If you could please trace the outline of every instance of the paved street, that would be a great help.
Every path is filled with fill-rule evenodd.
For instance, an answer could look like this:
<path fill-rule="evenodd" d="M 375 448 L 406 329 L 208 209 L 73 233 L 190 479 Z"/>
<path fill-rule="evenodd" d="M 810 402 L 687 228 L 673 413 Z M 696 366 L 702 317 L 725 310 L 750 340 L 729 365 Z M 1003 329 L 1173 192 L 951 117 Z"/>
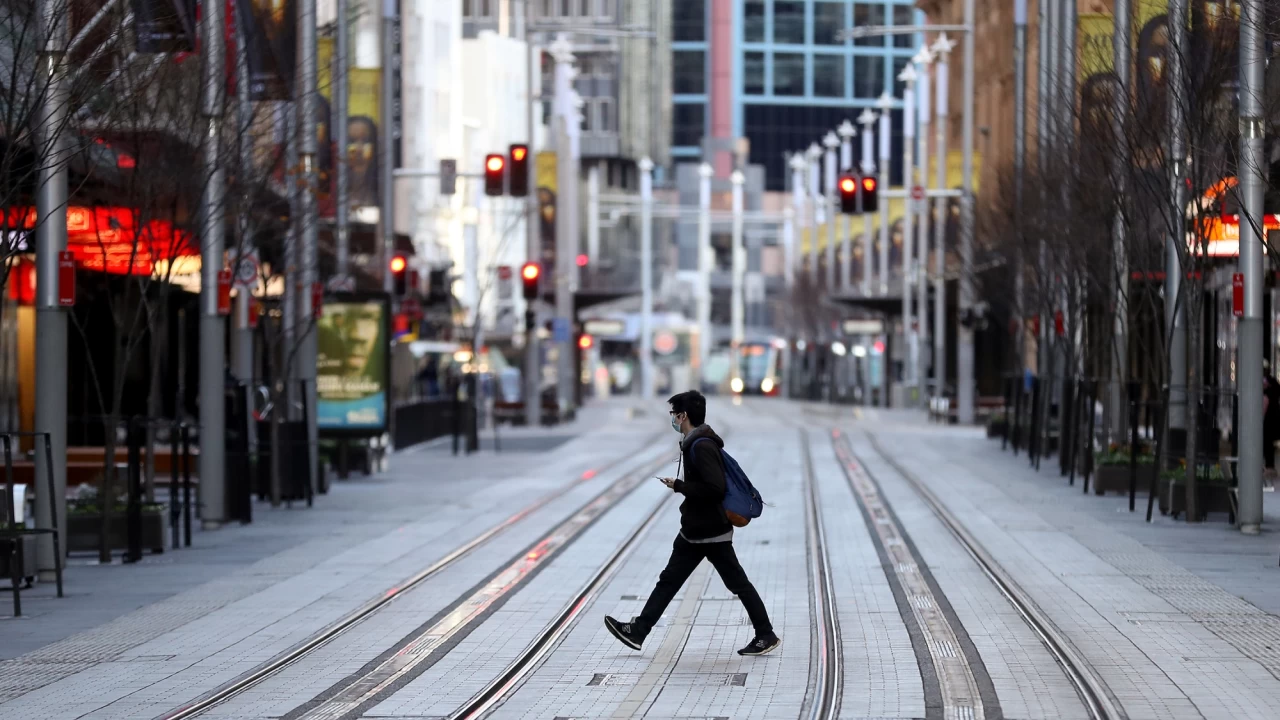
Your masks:
<path fill-rule="evenodd" d="M 568 427 L 505 432 L 504 452 L 454 458 L 444 446 L 424 447 L 393 455 L 388 472 L 338 484 L 311 509 L 257 509 L 254 525 L 197 534 L 194 548 L 153 556 L 137 566 L 72 566 L 61 601 L 45 585 L 27 594 L 22 619 L 0 615 L 0 718 L 541 718 L 1012 718 L 1274 718 L 1280 705 L 1280 546 L 1280 508 L 1268 494 L 1267 533 L 1245 538 L 1220 519 L 1199 525 L 1127 513 L 1127 499 L 1084 495 L 1047 465 L 1038 473 L 975 430 L 929 425 L 916 413 L 838 408 L 752 398 L 713 402 L 708 417 L 769 503 L 763 516 L 735 534 L 734 545 L 784 641 L 779 652 L 757 659 L 735 653 L 753 634 L 745 611 L 704 562 L 636 654 L 620 644 L 602 626 L 603 615 L 637 615 L 666 560 L 678 523 L 677 501 L 653 476 L 675 474 L 675 439 L 660 403 L 634 414 L 621 400 L 589 407 Z"/>

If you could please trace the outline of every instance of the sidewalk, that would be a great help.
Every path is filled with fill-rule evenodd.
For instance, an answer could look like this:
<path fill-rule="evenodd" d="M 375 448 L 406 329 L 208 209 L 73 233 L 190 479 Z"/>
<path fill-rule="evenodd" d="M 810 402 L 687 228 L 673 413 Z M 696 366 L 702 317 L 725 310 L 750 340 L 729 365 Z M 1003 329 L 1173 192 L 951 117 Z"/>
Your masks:
<path fill-rule="evenodd" d="M 905 503 L 915 502 L 914 496 L 872 450 L 864 431 L 869 431 L 886 452 L 933 491 L 1012 576 L 1104 678 L 1131 718 L 1273 717 L 1280 702 L 1280 509 L 1275 494 L 1267 494 L 1264 533 L 1245 537 L 1222 519 L 1193 525 L 1158 515 L 1148 525 L 1144 510 L 1129 514 L 1127 497 L 1084 495 L 1079 482 L 1073 487 L 1046 463 L 1039 473 L 1028 467 L 1025 455 L 1015 458 L 977 430 L 931 425 L 908 413 L 880 411 L 845 424 L 860 441 L 864 461 L 890 480 L 886 484 Z"/>
<path fill-rule="evenodd" d="M 93 663 L 100 655 L 149 639 L 123 637 L 111 625 L 131 613 L 151 611 L 150 638 L 196 619 L 226 605 L 282 584 L 330 559 L 405 526 L 436 516 L 457 516 L 458 532 L 470 537 L 550 489 L 624 448 L 640 445 L 652 422 L 628 419 L 627 405 L 616 402 L 586 406 L 573 423 L 547 428 L 501 428 L 502 453 L 493 452 L 489 441 L 478 454 L 453 456 L 448 443 L 424 444 L 391 455 L 387 472 L 366 477 L 356 473 L 348 481 L 333 480 L 329 494 L 317 496 L 312 508 L 296 502 L 291 509 L 255 502 L 252 525 L 230 525 L 216 531 L 195 531 L 191 547 L 146 556 L 139 564 L 102 566 L 83 558 L 73 559 L 65 573 L 65 598 L 57 599 L 51 582 L 22 593 L 23 617 L 13 618 L 7 590 L 0 599 L 0 703 L 15 691 L 6 661 L 48 647 L 51 662 Z M 604 435 L 600 443 L 581 442 L 583 435 Z M 510 486 L 510 492 L 492 492 L 497 485 Z M 367 587 L 368 595 L 385 588 Z"/>

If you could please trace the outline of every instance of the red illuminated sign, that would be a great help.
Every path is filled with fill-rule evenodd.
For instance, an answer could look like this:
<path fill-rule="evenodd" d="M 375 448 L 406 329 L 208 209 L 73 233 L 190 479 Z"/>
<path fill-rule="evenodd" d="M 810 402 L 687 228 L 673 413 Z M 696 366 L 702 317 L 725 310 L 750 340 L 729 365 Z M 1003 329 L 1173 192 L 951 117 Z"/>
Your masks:
<path fill-rule="evenodd" d="M 1232 299 L 1233 313 L 1235 317 L 1244 317 L 1244 277 L 1242 273 L 1233 273 L 1232 278 Z"/>
<path fill-rule="evenodd" d="M 224 316 L 229 315 L 231 308 L 231 298 L 230 294 L 231 288 L 232 274 L 229 268 L 219 271 L 217 278 L 217 314 Z"/>
<path fill-rule="evenodd" d="M 76 279 L 75 275 L 76 265 L 73 252 L 68 251 L 59 252 L 58 265 L 58 301 L 59 307 L 69 308 L 74 306 L 76 301 Z"/>

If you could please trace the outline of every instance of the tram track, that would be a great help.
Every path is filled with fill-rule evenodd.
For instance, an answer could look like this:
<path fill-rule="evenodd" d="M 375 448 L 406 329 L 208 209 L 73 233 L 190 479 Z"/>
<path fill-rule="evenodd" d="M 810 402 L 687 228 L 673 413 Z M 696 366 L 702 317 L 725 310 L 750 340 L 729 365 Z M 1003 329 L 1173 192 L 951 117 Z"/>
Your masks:
<path fill-rule="evenodd" d="M 822 505 L 813 469 L 812 456 L 808 429 L 800 428 L 799 435 L 803 466 L 802 474 L 806 504 L 806 541 L 811 593 L 813 639 L 807 699 L 801 715 L 804 720 L 833 720 L 839 716 L 843 692 L 844 673 L 842 643 L 829 557 L 821 512 Z"/>
<path fill-rule="evenodd" d="M 917 654 L 925 680 L 928 718 L 967 718 L 995 720 L 1003 717 L 992 685 L 981 660 L 937 583 L 933 580 L 908 534 L 883 494 L 880 482 L 861 460 L 844 434 L 839 429 L 830 432 L 834 451 L 884 559 L 890 583 L 908 597 L 903 621 L 917 626 Z M 917 477 L 888 454 L 872 432 L 866 433 L 873 450 L 920 498 L 1038 638 L 1075 691 L 1092 720 L 1122 720 L 1127 717 L 1096 672 L 1015 580 L 1007 573 L 946 505 Z M 931 693 L 929 675 L 934 679 Z"/>
<path fill-rule="evenodd" d="M 545 495 L 451 551 L 443 557 L 387 590 L 306 640 L 244 675 L 209 692 L 189 703 L 159 716 L 158 720 L 183 720 L 198 717 L 274 677 L 369 618 L 422 584 L 453 566 L 477 549 L 498 537 L 521 521 L 566 495 L 581 485 L 630 461 L 638 462 L 638 469 L 625 473 L 585 504 L 577 508 L 522 554 L 527 559 L 536 561 L 549 560 L 554 553 L 547 548 L 558 540 L 572 540 L 576 533 L 567 538 L 558 536 L 568 525 L 578 521 L 577 532 L 583 530 L 603 513 L 641 484 L 646 475 L 669 461 L 665 456 L 646 462 L 634 460 L 639 456 L 652 451 L 658 439 L 667 433 L 659 431 L 650 435 L 635 449 L 610 461 L 603 466 L 586 470 L 576 479 Z M 529 572 L 521 573 L 521 581 L 529 578 Z M 498 572 L 485 579 L 491 584 Z M 453 604 L 455 611 L 464 600 Z M 592 514 L 588 519 L 583 517 L 584 512 Z M 561 549 L 565 543 L 559 542 L 556 549 Z M 661 505 L 653 511 L 655 516 Z"/>

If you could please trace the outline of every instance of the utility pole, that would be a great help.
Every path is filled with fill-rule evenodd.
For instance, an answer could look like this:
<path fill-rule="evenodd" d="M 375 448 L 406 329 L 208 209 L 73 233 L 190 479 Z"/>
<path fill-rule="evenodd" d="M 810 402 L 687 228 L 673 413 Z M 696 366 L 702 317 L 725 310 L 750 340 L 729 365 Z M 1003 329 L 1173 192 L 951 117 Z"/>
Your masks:
<path fill-rule="evenodd" d="M 652 322 L 653 306 L 652 271 L 653 257 L 653 229 L 652 225 L 653 207 L 653 161 L 646 155 L 639 161 L 641 206 L 641 287 L 642 293 L 641 308 L 640 341 L 641 399 L 646 402 L 653 398 Z"/>
<path fill-rule="evenodd" d="M 204 179 L 201 206 L 201 243 L 202 257 L 199 334 L 199 395 L 200 451 L 198 465 L 201 482 L 201 520 L 205 529 L 216 529 L 224 522 L 226 509 L 224 460 L 225 448 L 224 368 L 225 364 L 224 320 L 218 311 L 218 279 L 224 263 L 225 169 L 221 166 L 220 150 L 225 81 L 225 4 L 214 2 L 204 8 L 201 26 L 203 57 L 202 113 L 206 124 L 202 145 Z"/>
<path fill-rule="evenodd" d="M 1128 284 L 1128 266 L 1125 212 L 1123 207 L 1117 207 L 1112 227 L 1114 306 L 1114 333 L 1115 353 L 1108 413 L 1110 421 L 1108 431 L 1110 438 L 1117 442 L 1126 436 L 1127 420 L 1125 387 L 1129 375 L 1127 306 Z M 1131 10 L 1129 0 L 1114 0 L 1113 65 L 1117 86 L 1113 99 L 1113 133 L 1116 138 L 1126 138 L 1130 99 L 1130 78 Z M 1127 204 L 1128 168 L 1124 142 L 1116 142 L 1115 170 L 1112 180 L 1118 204 Z M 1180 66 L 1180 59 L 1169 58 L 1170 66 Z M 1166 295 L 1166 308 L 1174 305 L 1169 299 L 1176 296 Z M 1177 133 L 1176 125 L 1171 125 L 1171 133 Z M 1175 102 L 1170 104 L 1170 113 L 1174 112 Z"/>
<path fill-rule="evenodd" d="M 711 186 L 714 170 L 710 163 L 702 162 L 699 166 L 699 209 L 697 247 L 698 286 L 697 291 L 697 317 L 700 341 L 700 368 L 705 369 L 713 344 L 711 319 L 711 287 L 710 283 L 712 259 L 711 254 L 711 220 L 710 216 L 711 196 Z M 787 272 L 789 277 L 793 276 L 793 271 L 789 266 Z M 792 253 L 792 248 L 788 245 L 788 254 Z"/>
<path fill-rule="evenodd" d="M 907 193 L 903 217 L 902 286 L 902 300 L 903 334 L 906 341 L 906 360 L 904 371 L 904 387 L 914 386 L 917 380 L 915 376 L 919 349 L 917 332 L 913 325 L 912 296 L 912 275 L 914 268 L 913 250 L 914 236 L 914 214 L 910 209 L 910 193 L 915 184 L 914 146 L 915 142 L 915 83 L 917 76 L 914 65 L 908 63 L 897 77 L 904 82 L 903 134 L 904 138 L 903 153 L 904 187 Z"/>
<path fill-rule="evenodd" d="M 824 152 L 824 197 L 828 219 L 827 230 L 827 241 L 825 249 L 825 279 L 827 293 L 835 292 L 836 267 L 835 258 L 836 235 L 839 216 L 836 205 L 837 157 L 840 141 L 835 132 L 828 131 L 823 140 Z"/>
<path fill-rule="evenodd" d="M 744 293 L 744 278 L 746 267 L 746 255 L 743 243 L 744 225 L 743 221 L 745 176 L 740 169 L 735 169 L 731 175 L 732 193 L 731 259 L 732 267 L 731 302 L 731 328 L 732 332 L 731 353 L 734 379 L 742 380 L 742 348 L 745 338 L 744 326 L 745 320 Z"/>
<path fill-rule="evenodd" d="M 1188 396 L 1187 391 L 1188 369 L 1186 303 L 1181 294 L 1182 275 L 1180 245 L 1186 243 L 1185 223 L 1187 200 L 1185 181 L 1188 173 L 1186 111 L 1186 96 L 1187 78 L 1186 57 L 1189 47 L 1185 24 L 1172 22 L 1168 25 L 1169 47 L 1169 87 L 1177 89 L 1169 103 L 1169 112 L 1171 173 L 1170 180 L 1170 224 L 1172 231 L 1166 245 L 1166 271 L 1164 289 L 1165 326 L 1170 340 L 1170 409 L 1169 414 L 1170 444 L 1175 452 L 1188 448 L 1187 428 Z M 1187 0 L 1169 0 L 1168 17 L 1187 17 Z M 1241 222 L 1241 249 L 1246 236 Z M 1239 445 L 1243 451 L 1245 439 L 1241 435 Z"/>
<path fill-rule="evenodd" d="M 1266 158 L 1264 146 L 1265 128 L 1263 114 L 1264 70 L 1266 66 L 1262 28 L 1265 14 L 1263 0 L 1243 0 L 1240 25 L 1241 68 L 1240 73 L 1240 136 L 1241 148 L 1238 172 L 1242 211 L 1240 221 L 1240 270 L 1244 275 L 1244 314 L 1239 325 L 1239 353 L 1238 388 L 1240 424 L 1239 525 L 1242 533 L 1253 535 L 1260 532 L 1263 515 L 1262 472 L 1262 405 L 1256 400 L 1262 396 L 1263 323 L 1263 238 L 1259 230 L 1263 227 Z"/>
<path fill-rule="evenodd" d="M 877 121 L 877 114 L 869 108 L 864 108 L 858 119 L 858 123 L 862 125 L 861 171 L 864 176 L 875 172 L 875 162 L 873 156 L 873 149 L 875 145 L 875 132 L 874 128 Z M 863 237 L 863 270 L 862 291 L 864 295 L 870 295 L 873 281 L 873 267 L 875 263 L 872 234 L 873 230 L 873 221 L 870 213 L 863 213 L 864 228 Z"/>
<path fill-rule="evenodd" d="M 575 59 L 567 35 L 561 33 L 550 48 L 555 61 L 553 122 L 557 165 L 556 255 L 554 279 L 555 297 L 555 323 L 558 327 L 558 337 L 552 338 L 557 347 L 557 396 L 561 414 L 569 411 L 575 401 L 574 353 L 576 347 L 568 330 L 573 324 L 573 276 L 575 272 L 578 166 L 574 145 L 575 128 L 580 124 L 572 82 L 577 73 L 574 63 Z"/>
<path fill-rule="evenodd" d="M 532 0 L 524 0 L 525 23 L 523 28 L 527 51 L 526 64 L 526 134 L 531 160 L 528 164 L 528 186 L 531 190 L 526 201 L 526 261 L 531 262 L 540 262 L 540 227 L 536 187 L 535 114 L 540 108 L 541 103 L 534 95 L 535 86 L 534 79 L 538 56 L 533 39 L 534 9 Z M 536 330 L 536 300 L 527 301 L 523 375 L 525 416 L 526 427 L 539 427 L 541 410 L 540 379 L 541 367 L 539 341 Z M 544 277 L 548 268 L 543 268 Z"/>
<path fill-rule="evenodd" d="M 934 203 L 935 278 L 934 324 L 935 338 L 933 345 L 935 374 L 939 397 L 945 395 L 947 374 L 946 349 L 946 246 L 947 206 L 945 197 L 936 197 Z M 939 190 L 947 190 L 949 102 L 949 57 L 955 43 L 942 33 L 932 46 L 937 68 L 935 80 L 935 143 L 937 151 L 935 184 Z"/>
<path fill-rule="evenodd" d="M 1023 246 L 1025 239 L 1024 212 L 1023 208 L 1024 196 L 1026 138 L 1026 56 L 1027 0 L 1015 0 L 1014 75 L 1014 154 L 1015 198 L 1014 219 L 1015 227 L 1016 257 L 1014 268 L 1014 287 L 1015 339 L 1014 344 L 1016 359 L 1014 365 L 1020 376 L 1024 367 L 1025 357 L 1023 344 L 1025 337 L 1024 281 Z M 1021 376 L 1014 381 L 1021 382 Z"/>
<path fill-rule="evenodd" d="M 880 97 L 877 103 L 879 110 L 879 182 L 878 187 L 888 189 L 890 182 L 891 115 L 893 100 L 886 90 Z M 879 218 L 880 222 L 879 233 L 880 244 L 879 253 L 879 275 L 880 295 L 887 295 L 891 238 L 889 228 L 888 202 L 882 202 L 879 208 Z M 886 361 L 886 377 L 889 375 Z M 886 389 L 890 386 L 886 380 Z"/>
<path fill-rule="evenodd" d="M 803 228 L 806 220 L 804 179 L 806 163 L 804 152 L 797 152 L 790 157 L 789 165 L 792 175 L 792 202 L 794 223 Z M 800 265 L 801 247 L 796 239 L 792 253 L 792 259 L 790 264 L 792 274 Z"/>
<path fill-rule="evenodd" d="M 825 216 L 824 207 L 820 186 L 820 162 L 822 155 L 822 148 L 815 142 L 808 147 L 807 156 L 809 174 L 808 193 L 812 207 L 811 224 L 809 236 L 810 244 L 810 280 L 815 289 L 818 285 L 820 277 L 820 264 L 818 239 L 820 232 L 820 226 Z"/>
<path fill-rule="evenodd" d="M 928 262 L 929 254 L 930 211 L 927 190 L 929 183 L 929 132 L 932 114 L 930 77 L 933 55 L 927 47 L 923 47 L 912 60 L 918 67 L 917 105 L 919 129 L 920 161 L 919 186 L 926 188 L 926 194 L 916 205 L 920 226 L 918 231 L 919 243 L 919 256 L 916 273 L 918 333 L 919 345 L 917 352 L 917 384 L 919 396 L 924 399 L 927 388 L 927 366 L 928 362 L 926 348 L 931 341 L 928 298 L 929 282 Z"/>
<path fill-rule="evenodd" d="M 309 480 L 316 489 L 319 469 L 317 415 L 317 336 L 314 323 L 313 288 L 318 281 L 318 208 L 317 204 L 318 176 L 316 162 L 318 148 L 316 126 L 316 100 L 318 93 L 316 0 L 298 0 L 298 70 L 299 90 L 298 115 L 300 161 L 304 189 L 299 198 L 301 229 L 301 290 L 299 294 L 297 323 L 301 333 L 297 355 L 297 376 L 301 380 L 306 399 L 305 405 L 309 463 Z M 394 146 L 392 115 L 388 112 L 384 117 L 386 147 Z M 388 64 L 383 77 L 394 74 L 394 67 Z M 385 191 L 388 198 L 392 195 L 393 186 L 388 184 Z"/>
<path fill-rule="evenodd" d="M 961 316 L 969 311 L 974 305 L 973 250 L 975 216 L 973 190 L 973 161 L 974 125 L 973 108 L 975 93 L 975 43 L 971 31 L 964 44 L 962 139 L 963 146 L 962 193 L 960 200 L 960 252 L 961 268 L 959 282 L 958 309 Z M 973 329 L 962 324 L 958 329 L 958 421 L 962 426 L 974 423 L 975 413 L 974 338 Z M 971 29 L 975 23 L 975 0 L 964 0 L 964 24 Z M 1074 58 L 1074 40 L 1071 53 Z"/>
<path fill-rule="evenodd" d="M 845 216 L 841 240 L 840 289 L 845 292 L 851 291 L 852 287 L 851 271 L 852 267 L 851 245 L 852 239 L 852 217 Z M 851 121 L 845 119 L 837 130 L 841 140 L 840 147 L 840 159 L 839 168 L 841 172 L 847 172 L 853 170 L 853 138 L 857 136 L 857 130 Z"/>
<path fill-rule="evenodd" d="M 332 72 L 332 91 L 335 120 L 335 136 L 337 151 L 333 164 L 336 172 L 335 224 L 336 228 L 336 278 L 341 287 L 348 288 L 350 245 L 349 209 L 349 170 L 347 159 L 349 110 L 350 36 L 350 19 L 349 0 L 336 0 L 337 23 L 334 64 Z"/>
<path fill-rule="evenodd" d="M 389 265 L 394 253 L 395 240 L 394 223 L 394 149 L 395 143 L 393 121 L 394 109 L 395 51 L 394 47 L 397 30 L 397 0 L 383 0 L 383 15 L 381 41 L 382 59 L 381 90 L 381 114 L 383 127 L 380 164 L 381 173 L 380 184 L 382 196 L 379 220 L 381 225 L 383 289 L 389 294 L 393 292 L 393 278 Z"/>
<path fill-rule="evenodd" d="M 40 527 L 51 527 L 56 516 L 58 531 L 58 546 L 65 557 L 66 537 L 67 322 L 66 312 L 59 304 L 59 260 L 67 245 L 66 203 L 68 198 L 67 141 L 64 132 L 67 128 L 69 94 L 66 79 L 67 29 L 71 19 L 58 0 L 42 0 L 40 10 L 42 48 L 39 66 L 46 74 L 42 80 L 46 83 L 39 118 L 38 136 L 42 152 L 38 171 L 36 249 L 37 292 L 36 299 L 36 390 L 35 431 L 48 433 L 52 449 L 52 466 L 38 444 L 35 449 L 35 481 L 39 483 L 52 476 L 53 482 L 52 497 L 35 486 L 36 520 Z M 55 552 L 53 538 L 42 536 L 37 548 L 40 580 L 51 581 L 55 574 Z"/>

